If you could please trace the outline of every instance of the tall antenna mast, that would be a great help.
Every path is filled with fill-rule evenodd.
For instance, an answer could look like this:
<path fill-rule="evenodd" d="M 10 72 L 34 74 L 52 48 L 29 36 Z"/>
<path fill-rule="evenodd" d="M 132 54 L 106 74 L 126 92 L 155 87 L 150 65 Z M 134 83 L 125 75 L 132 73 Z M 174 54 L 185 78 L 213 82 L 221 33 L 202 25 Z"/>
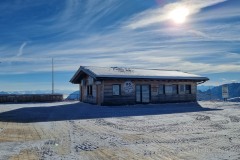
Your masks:
<path fill-rule="evenodd" d="M 54 62 L 52 57 L 52 94 L 54 94 Z"/>

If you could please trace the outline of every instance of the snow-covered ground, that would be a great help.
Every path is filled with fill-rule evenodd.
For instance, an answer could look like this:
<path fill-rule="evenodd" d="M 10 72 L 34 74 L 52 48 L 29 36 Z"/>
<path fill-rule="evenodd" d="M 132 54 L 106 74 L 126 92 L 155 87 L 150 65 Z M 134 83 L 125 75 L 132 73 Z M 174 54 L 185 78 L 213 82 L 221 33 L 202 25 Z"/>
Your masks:
<path fill-rule="evenodd" d="M 157 104 L 110 107 L 93 105 L 76 102 L 42 103 L 30 104 L 0 104 L 0 160 L 13 159 L 71 159 L 129 159 L 240 159 L 240 103 L 228 102 L 202 102 L 196 103 L 166 104 Z"/>

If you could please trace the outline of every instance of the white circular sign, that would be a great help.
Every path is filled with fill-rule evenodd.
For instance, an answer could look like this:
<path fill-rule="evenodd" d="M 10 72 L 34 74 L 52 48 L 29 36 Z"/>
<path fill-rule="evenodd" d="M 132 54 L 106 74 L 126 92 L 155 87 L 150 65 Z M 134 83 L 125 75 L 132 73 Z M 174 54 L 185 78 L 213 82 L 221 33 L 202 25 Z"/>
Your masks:
<path fill-rule="evenodd" d="M 134 89 L 134 84 L 130 81 L 126 81 L 124 84 L 123 89 L 124 87 L 124 92 L 127 94 L 133 93 Z"/>

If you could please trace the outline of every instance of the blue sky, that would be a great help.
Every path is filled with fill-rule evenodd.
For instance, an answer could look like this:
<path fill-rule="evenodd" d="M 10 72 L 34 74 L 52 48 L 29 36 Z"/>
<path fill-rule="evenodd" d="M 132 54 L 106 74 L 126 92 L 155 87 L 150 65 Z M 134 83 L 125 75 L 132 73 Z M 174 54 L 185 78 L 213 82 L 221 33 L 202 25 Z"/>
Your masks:
<path fill-rule="evenodd" d="M 211 80 L 205 85 L 218 85 L 223 83 L 240 82 L 240 38 L 239 34 L 240 30 L 240 1 L 234 0 L 181 0 L 177 1 L 171 0 L 50 0 L 33 1 L 31 0 L 1 0 L 0 3 L 0 63 L 0 91 L 39 90 L 51 90 L 51 58 L 54 58 L 55 68 L 55 77 L 56 89 L 65 90 L 78 90 L 78 86 L 68 83 L 71 77 L 80 65 L 95 66 L 125 66 L 130 67 L 153 68 L 176 69 L 209 77 Z M 176 24 L 168 18 L 169 13 L 177 6 L 186 6 L 189 10 L 189 15 L 185 23 L 181 24 Z"/>

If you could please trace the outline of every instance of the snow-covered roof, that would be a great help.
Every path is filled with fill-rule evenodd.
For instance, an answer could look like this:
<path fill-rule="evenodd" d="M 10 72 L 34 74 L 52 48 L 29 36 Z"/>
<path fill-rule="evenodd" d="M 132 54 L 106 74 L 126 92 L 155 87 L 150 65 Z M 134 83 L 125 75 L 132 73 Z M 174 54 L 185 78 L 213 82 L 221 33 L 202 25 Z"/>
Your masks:
<path fill-rule="evenodd" d="M 170 70 L 150 69 L 141 69 L 133 68 L 113 67 L 106 67 L 86 66 L 80 66 L 79 70 L 77 71 L 70 81 L 70 82 L 74 83 L 79 82 L 79 74 L 84 73 L 90 75 L 92 78 L 97 79 L 111 78 L 130 79 L 169 79 L 188 80 L 205 81 L 210 80 L 206 77 L 204 77 L 197 75 L 188 73 L 176 70 Z"/>

